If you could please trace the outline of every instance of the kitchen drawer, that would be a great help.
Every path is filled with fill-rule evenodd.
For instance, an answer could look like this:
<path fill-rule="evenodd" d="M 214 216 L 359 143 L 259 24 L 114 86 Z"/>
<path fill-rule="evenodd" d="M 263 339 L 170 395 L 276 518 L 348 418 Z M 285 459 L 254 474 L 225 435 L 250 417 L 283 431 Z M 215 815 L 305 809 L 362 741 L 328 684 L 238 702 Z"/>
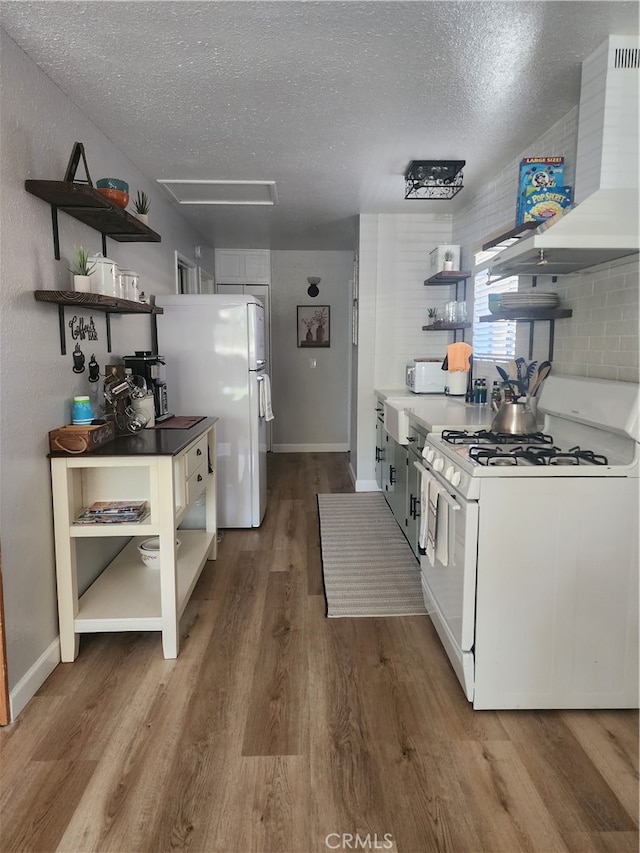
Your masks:
<path fill-rule="evenodd" d="M 186 452 L 185 467 L 185 475 L 188 480 L 193 473 L 203 462 L 207 463 L 208 455 L 207 449 L 208 443 L 207 435 L 203 435 L 195 445 Z"/>
<path fill-rule="evenodd" d="M 207 483 L 208 469 L 206 458 L 201 464 L 186 481 L 185 498 L 187 506 L 191 505 L 203 491 Z"/>

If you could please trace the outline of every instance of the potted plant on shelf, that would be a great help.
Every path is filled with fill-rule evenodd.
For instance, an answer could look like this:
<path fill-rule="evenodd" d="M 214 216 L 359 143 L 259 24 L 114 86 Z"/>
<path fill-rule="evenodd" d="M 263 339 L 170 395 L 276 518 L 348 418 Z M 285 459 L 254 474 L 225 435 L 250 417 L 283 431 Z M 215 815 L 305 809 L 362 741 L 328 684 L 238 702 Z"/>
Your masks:
<path fill-rule="evenodd" d="M 453 268 L 454 253 L 450 250 L 446 250 L 444 254 L 443 271 L 451 271 Z"/>
<path fill-rule="evenodd" d="M 134 201 L 134 214 L 139 220 L 145 224 L 148 224 L 148 216 L 150 205 L 148 195 L 143 191 L 138 191 L 136 198 Z"/>
<path fill-rule="evenodd" d="M 81 246 L 79 247 L 74 247 L 74 261 L 69 270 L 73 275 L 74 292 L 91 292 L 91 276 L 95 269 L 95 263 L 89 263 L 89 253 Z"/>

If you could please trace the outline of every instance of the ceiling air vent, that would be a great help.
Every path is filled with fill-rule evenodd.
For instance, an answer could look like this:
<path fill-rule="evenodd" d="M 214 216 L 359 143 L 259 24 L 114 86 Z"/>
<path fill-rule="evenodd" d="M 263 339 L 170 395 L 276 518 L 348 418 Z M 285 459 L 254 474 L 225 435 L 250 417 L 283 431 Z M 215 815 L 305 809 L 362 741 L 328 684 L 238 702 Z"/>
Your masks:
<path fill-rule="evenodd" d="M 619 69 L 636 69 L 640 68 L 640 48 L 616 48 L 614 54 L 614 68 Z"/>

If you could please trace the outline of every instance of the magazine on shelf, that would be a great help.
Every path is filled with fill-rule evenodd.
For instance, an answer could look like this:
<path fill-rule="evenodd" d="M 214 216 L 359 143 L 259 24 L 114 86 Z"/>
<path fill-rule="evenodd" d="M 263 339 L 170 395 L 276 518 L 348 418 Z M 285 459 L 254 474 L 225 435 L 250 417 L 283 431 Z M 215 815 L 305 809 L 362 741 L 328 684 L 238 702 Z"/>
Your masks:
<path fill-rule="evenodd" d="M 83 512 L 85 513 L 96 514 L 130 512 L 143 512 L 146 508 L 146 501 L 141 500 L 137 501 L 98 501 L 94 503 Z"/>
<path fill-rule="evenodd" d="M 98 501 L 87 508 L 75 519 L 75 523 L 86 524 L 138 523 L 147 513 L 147 501 Z"/>

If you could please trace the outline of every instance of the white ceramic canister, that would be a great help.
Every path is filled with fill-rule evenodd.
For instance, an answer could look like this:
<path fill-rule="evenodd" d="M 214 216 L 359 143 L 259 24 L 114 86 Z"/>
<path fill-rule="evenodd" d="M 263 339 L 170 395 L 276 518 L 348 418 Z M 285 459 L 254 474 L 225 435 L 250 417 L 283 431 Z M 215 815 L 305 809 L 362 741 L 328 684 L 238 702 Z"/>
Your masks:
<path fill-rule="evenodd" d="M 122 298 L 133 301 L 139 301 L 139 287 L 140 277 L 138 273 L 129 269 L 119 269 L 119 276 Z"/>
<path fill-rule="evenodd" d="M 92 292 L 108 296 L 122 298 L 122 293 L 120 287 L 119 271 L 116 263 L 99 253 L 88 258 L 88 264 L 95 264 L 95 269 L 91 276 L 91 284 Z"/>
<path fill-rule="evenodd" d="M 468 371 L 448 371 L 446 380 L 448 389 L 448 394 L 452 396 L 465 396 L 467 388 L 468 378 Z"/>

